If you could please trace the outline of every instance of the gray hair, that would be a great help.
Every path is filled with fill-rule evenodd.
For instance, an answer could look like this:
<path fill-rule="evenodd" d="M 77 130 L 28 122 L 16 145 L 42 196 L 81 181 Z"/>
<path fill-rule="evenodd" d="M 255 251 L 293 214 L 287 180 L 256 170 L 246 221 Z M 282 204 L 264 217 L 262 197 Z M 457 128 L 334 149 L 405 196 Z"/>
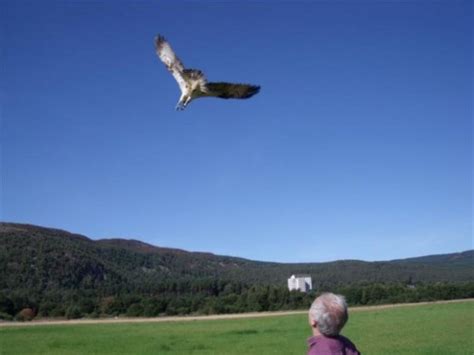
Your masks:
<path fill-rule="evenodd" d="M 320 333 L 327 336 L 336 336 L 341 331 L 348 319 L 347 304 L 344 296 L 338 295 L 331 293 L 324 293 L 316 298 L 312 304 L 309 311 L 309 316 L 311 320 L 316 322 Z"/>

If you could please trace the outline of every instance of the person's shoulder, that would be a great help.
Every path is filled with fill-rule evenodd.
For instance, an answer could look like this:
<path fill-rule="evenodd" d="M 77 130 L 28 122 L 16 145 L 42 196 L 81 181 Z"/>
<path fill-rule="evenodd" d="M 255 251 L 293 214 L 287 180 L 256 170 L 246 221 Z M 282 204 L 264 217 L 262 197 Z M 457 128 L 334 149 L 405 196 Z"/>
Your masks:
<path fill-rule="evenodd" d="M 346 349 L 350 349 L 354 354 L 360 354 L 360 353 L 354 343 L 348 338 L 342 335 L 339 335 L 340 340 L 343 342 L 346 348 Z"/>
<path fill-rule="evenodd" d="M 353 347 L 355 347 L 354 343 L 348 338 L 342 335 L 340 335 L 338 336 L 340 340 L 344 343 Z"/>

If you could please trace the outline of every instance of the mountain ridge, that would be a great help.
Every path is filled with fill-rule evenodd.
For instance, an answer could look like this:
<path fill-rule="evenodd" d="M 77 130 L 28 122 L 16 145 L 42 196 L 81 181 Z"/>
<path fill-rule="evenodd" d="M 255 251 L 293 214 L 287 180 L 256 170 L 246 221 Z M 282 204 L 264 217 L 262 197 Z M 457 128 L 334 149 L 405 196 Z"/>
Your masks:
<path fill-rule="evenodd" d="M 42 227 L 34 225 L 0 222 L 0 237 L 7 238 L 20 238 L 31 251 L 40 250 L 43 244 L 52 244 L 58 254 L 58 258 L 64 258 L 64 252 L 70 256 L 65 262 L 74 261 L 74 255 L 66 251 L 74 250 L 79 255 L 84 255 L 86 261 L 92 259 L 100 264 L 109 265 L 112 270 L 124 268 L 119 257 L 129 261 L 133 259 L 140 264 L 144 264 L 147 269 L 166 270 L 174 271 L 181 275 L 195 276 L 195 270 L 200 269 L 199 276 L 221 276 L 225 278 L 246 277 L 251 280 L 265 282 L 265 277 L 270 283 L 285 282 L 287 277 L 294 273 L 327 273 L 336 268 L 339 274 L 346 274 L 343 269 L 353 269 L 352 274 L 357 274 L 358 268 L 372 275 L 367 280 L 363 278 L 356 281 L 384 281 L 373 273 L 379 273 L 381 269 L 388 269 L 399 274 L 395 279 L 400 281 L 406 273 L 406 279 L 413 278 L 413 273 L 421 272 L 426 274 L 427 268 L 434 268 L 441 273 L 438 281 L 445 281 L 449 279 L 448 275 L 441 276 L 446 273 L 446 266 L 452 267 L 454 271 L 472 265 L 474 250 L 383 261 L 370 261 L 347 259 L 327 262 L 303 263 L 287 263 L 260 261 L 231 256 L 226 256 L 203 252 L 195 252 L 179 249 L 156 246 L 136 239 L 111 238 L 94 240 L 86 236 L 59 229 Z M 139 265 L 131 264 L 129 270 L 136 272 Z M 278 272 L 285 273 L 284 277 L 277 277 Z M 56 250 L 63 243 L 63 250 Z M 345 275 L 345 281 L 352 281 Z M 466 280 L 465 274 L 460 280 Z M 435 277 L 428 281 L 436 281 Z M 426 276 L 420 279 L 426 281 Z"/>
<path fill-rule="evenodd" d="M 82 234 L 68 231 L 64 229 L 50 227 L 46 227 L 32 224 L 9 222 L 0 222 L 0 234 L 10 230 L 26 231 L 32 228 L 47 231 L 52 231 L 90 241 L 90 242 L 105 245 L 124 247 L 138 252 L 142 251 L 152 253 L 152 252 L 165 251 L 180 253 L 195 254 L 239 259 L 253 262 L 279 264 L 323 264 L 339 262 L 360 262 L 369 263 L 392 262 L 433 262 L 450 259 L 458 257 L 465 257 L 474 258 L 474 249 L 470 249 L 456 252 L 405 257 L 385 260 L 374 260 L 370 261 L 361 259 L 341 259 L 326 261 L 304 262 L 285 262 L 264 260 L 264 261 L 251 259 L 243 257 L 231 255 L 222 255 L 204 251 L 195 251 L 179 248 L 158 246 L 135 238 L 119 237 L 110 237 L 94 239 Z"/>

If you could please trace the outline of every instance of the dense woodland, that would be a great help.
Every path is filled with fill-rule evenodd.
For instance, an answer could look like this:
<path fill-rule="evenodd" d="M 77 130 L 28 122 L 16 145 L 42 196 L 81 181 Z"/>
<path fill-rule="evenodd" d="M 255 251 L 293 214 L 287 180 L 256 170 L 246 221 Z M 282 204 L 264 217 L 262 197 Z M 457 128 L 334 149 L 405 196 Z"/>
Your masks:
<path fill-rule="evenodd" d="M 318 292 L 330 291 L 344 294 L 351 305 L 377 304 L 474 297 L 473 251 L 451 254 L 382 262 L 368 262 L 349 260 L 326 263 L 293 264 L 260 262 L 205 253 L 192 253 L 181 250 L 157 247 L 133 240 L 113 239 L 93 241 L 83 236 L 59 230 L 27 225 L 0 223 L 0 319 L 10 320 L 14 319 L 23 320 L 35 317 L 62 317 L 73 318 L 123 315 L 130 316 L 148 316 L 228 313 L 298 309 L 307 309 Z M 288 276 L 302 273 L 312 275 L 314 291 L 308 293 L 289 292 L 286 285 Z"/>

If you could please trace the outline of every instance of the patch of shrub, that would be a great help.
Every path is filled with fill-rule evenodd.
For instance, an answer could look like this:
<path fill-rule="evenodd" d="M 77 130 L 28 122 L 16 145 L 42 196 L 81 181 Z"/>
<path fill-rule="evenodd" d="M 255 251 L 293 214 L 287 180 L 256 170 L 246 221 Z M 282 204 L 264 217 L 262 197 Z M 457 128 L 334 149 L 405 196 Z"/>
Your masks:
<path fill-rule="evenodd" d="M 0 312 L 0 320 L 4 320 L 9 321 L 13 320 L 13 316 L 12 316 L 9 314 L 4 312 Z"/>
<path fill-rule="evenodd" d="M 48 315 L 49 316 L 54 318 L 63 317 L 65 316 L 65 310 L 63 306 L 62 305 L 58 305 L 58 306 L 50 311 Z"/>
<path fill-rule="evenodd" d="M 133 303 L 135 304 L 130 305 L 127 310 L 126 315 L 130 317 L 136 317 L 143 316 L 143 312 L 144 310 L 142 305 L 138 303 Z"/>
<path fill-rule="evenodd" d="M 68 307 L 65 314 L 67 319 L 77 319 L 82 317 L 82 315 L 81 311 L 79 307 L 75 305 L 72 305 Z"/>
<path fill-rule="evenodd" d="M 24 308 L 16 315 L 15 320 L 20 321 L 31 321 L 35 316 L 36 315 L 33 309 L 29 308 Z"/>

